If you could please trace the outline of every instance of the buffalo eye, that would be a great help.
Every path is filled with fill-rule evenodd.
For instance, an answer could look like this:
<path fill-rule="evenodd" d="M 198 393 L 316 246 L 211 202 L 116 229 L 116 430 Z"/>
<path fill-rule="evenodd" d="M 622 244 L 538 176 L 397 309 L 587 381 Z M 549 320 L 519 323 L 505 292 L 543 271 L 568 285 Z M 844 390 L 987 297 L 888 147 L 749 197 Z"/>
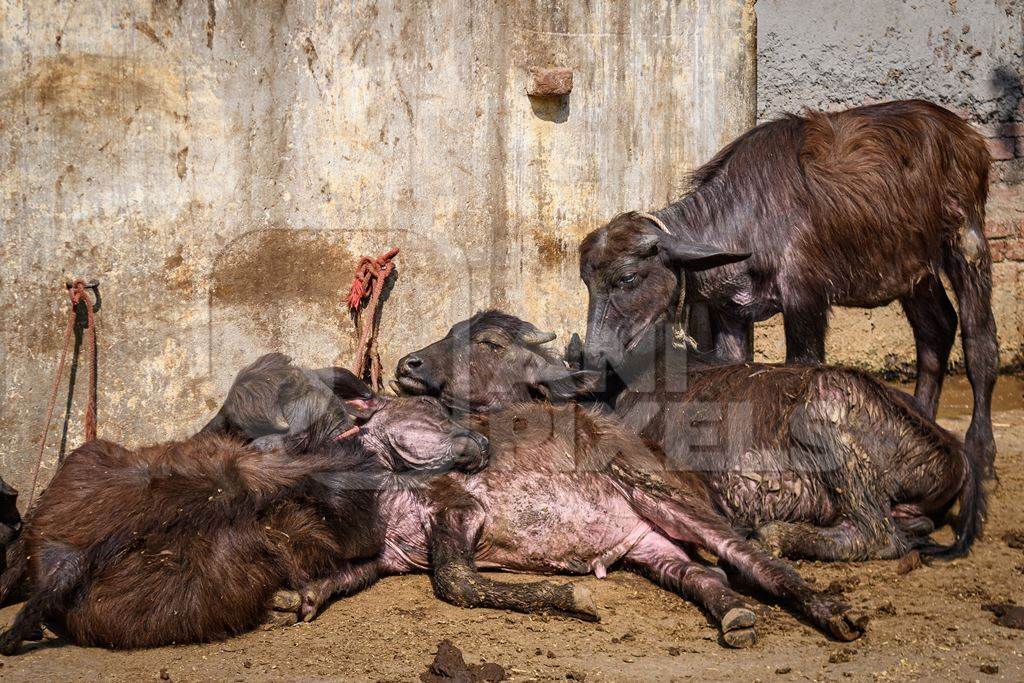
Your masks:
<path fill-rule="evenodd" d="M 500 350 L 505 349 L 503 345 L 492 339 L 483 338 L 477 340 L 477 343 L 489 349 L 494 350 Z"/>
<path fill-rule="evenodd" d="M 634 285 L 638 280 L 638 276 L 636 272 L 631 272 L 620 276 L 616 284 L 621 287 L 628 287 Z"/>

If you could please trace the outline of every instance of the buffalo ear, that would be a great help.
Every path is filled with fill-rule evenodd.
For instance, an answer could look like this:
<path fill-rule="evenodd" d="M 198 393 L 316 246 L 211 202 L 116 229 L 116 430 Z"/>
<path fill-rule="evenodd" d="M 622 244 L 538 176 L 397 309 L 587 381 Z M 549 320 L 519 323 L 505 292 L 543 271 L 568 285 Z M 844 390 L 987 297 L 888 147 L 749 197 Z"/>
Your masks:
<path fill-rule="evenodd" d="M 341 367 L 328 367 L 314 370 L 312 371 L 322 382 L 328 386 L 337 397 L 343 400 L 361 398 L 365 399 L 371 398 L 375 395 L 369 386 L 348 369 Z"/>
<path fill-rule="evenodd" d="M 479 471 L 485 467 L 489 458 L 489 440 L 479 433 L 466 431 L 465 433 L 457 435 L 452 439 L 451 448 L 452 454 L 455 458 L 454 464 L 459 470 L 471 473 Z"/>
<path fill-rule="evenodd" d="M 272 414 L 269 419 L 268 423 L 269 427 L 269 433 L 283 434 L 288 432 L 290 428 L 289 422 L 287 418 L 284 414 L 282 406 L 278 404 L 271 410 Z"/>
<path fill-rule="evenodd" d="M 252 372 L 260 372 L 272 369 L 278 369 L 290 366 L 292 361 L 291 357 L 285 354 L 278 352 L 271 352 L 263 355 L 249 365 L 240 370 L 238 374 L 239 379 L 243 375 Z"/>
<path fill-rule="evenodd" d="M 591 394 L 598 390 L 603 379 L 603 373 L 590 370 L 580 370 L 552 365 L 547 365 L 530 371 L 527 378 L 532 388 L 549 400 L 570 400 L 583 395 Z"/>
<path fill-rule="evenodd" d="M 666 255 L 669 261 L 682 268 L 691 271 L 700 271 L 745 260 L 751 256 L 751 252 L 733 252 L 711 245 L 693 243 L 670 236 L 664 236 L 659 242 L 659 247 Z"/>
<path fill-rule="evenodd" d="M 197 433 L 202 434 L 227 434 L 229 430 L 229 425 L 222 409 L 220 409 L 216 415 Z"/>
<path fill-rule="evenodd" d="M 565 350 L 564 360 L 570 368 L 577 370 L 583 369 L 584 365 L 584 346 L 581 338 L 578 333 L 573 333 Z"/>
<path fill-rule="evenodd" d="M 346 412 L 355 424 L 362 424 L 369 420 L 385 403 L 385 400 L 379 397 L 372 397 L 370 398 L 361 398 L 345 400 L 344 403 Z"/>

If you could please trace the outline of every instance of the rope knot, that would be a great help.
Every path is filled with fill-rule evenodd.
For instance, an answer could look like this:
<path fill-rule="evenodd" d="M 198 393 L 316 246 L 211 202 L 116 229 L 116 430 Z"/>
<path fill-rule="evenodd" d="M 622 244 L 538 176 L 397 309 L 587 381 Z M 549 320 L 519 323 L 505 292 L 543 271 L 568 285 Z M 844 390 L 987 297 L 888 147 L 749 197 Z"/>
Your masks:
<path fill-rule="evenodd" d="M 363 256 L 358 263 L 353 281 L 346 301 L 348 308 L 355 312 L 360 310 L 364 301 L 379 281 L 383 286 L 383 281 L 393 272 L 395 265 L 392 259 L 401 251 L 397 247 L 388 252 L 373 259 Z"/>

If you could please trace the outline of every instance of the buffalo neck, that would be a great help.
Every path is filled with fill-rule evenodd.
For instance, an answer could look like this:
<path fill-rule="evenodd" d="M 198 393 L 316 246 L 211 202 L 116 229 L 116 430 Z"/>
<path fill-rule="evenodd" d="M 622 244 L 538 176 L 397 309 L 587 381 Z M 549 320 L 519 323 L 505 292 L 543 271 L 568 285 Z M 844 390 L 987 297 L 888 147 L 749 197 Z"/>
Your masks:
<path fill-rule="evenodd" d="M 749 207 L 748 203 L 738 201 L 738 194 L 742 194 L 742 187 L 732 187 L 739 184 L 722 169 L 713 174 L 708 174 L 695 180 L 691 191 L 676 201 L 652 213 L 661 220 L 673 235 L 696 241 L 708 241 L 710 237 L 717 241 L 725 237 L 732 237 L 729 233 L 744 224 Z"/>
<path fill-rule="evenodd" d="M 751 234 L 751 226 L 770 220 L 777 220 L 778 214 L 794 212 L 798 207 L 779 205 L 777 199 L 781 185 L 803 177 L 796 154 L 802 123 L 795 119 L 787 119 L 751 129 L 722 149 L 709 161 L 693 172 L 689 179 L 690 191 L 679 199 L 654 213 L 675 236 L 702 242 L 743 247 Z M 789 190 L 800 193 L 798 183 Z M 774 245 L 758 245 L 763 249 Z"/>
<path fill-rule="evenodd" d="M 652 212 L 668 229 L 674 236 L 696 239 L 703 238 L 711 222 L 712 214 L 717 213 L 716 207 L 711 207 L 698 189 L 659 210 Z"/>
<path fill-rule="evenodd" d="M 699 352 L 682 339 L 678 339 L 676 329 L 671 323 L 664 321 L 652 326 L 633 347 L 625 353 L 623 361 L 614 368 L 614 374 L 623 392 L 654 394 L 666 394 L 679 393 L 685 390 L 690 372 L 704 368 L 715 363 L 713 355 Z"/>

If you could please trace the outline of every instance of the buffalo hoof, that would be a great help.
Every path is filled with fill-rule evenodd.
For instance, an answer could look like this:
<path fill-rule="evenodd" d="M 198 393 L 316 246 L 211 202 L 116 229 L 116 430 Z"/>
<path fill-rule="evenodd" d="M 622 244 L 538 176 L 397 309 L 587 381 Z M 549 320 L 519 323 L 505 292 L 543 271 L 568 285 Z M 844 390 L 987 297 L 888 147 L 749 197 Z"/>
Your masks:
<path fill-rule="evenodd" d="M 290 590 L 279 590 L 274 595 L 271 602 L 271 608 L 277 611 L 296 612 L 300 609 L 302 602 L 302 597 L 298 592 Z"/>
<path fill-rule="evenodd" d="M 826 627 L 830 635 L 838 640 L 847 641 L 852 641 L 861 637 L 865 631 L 870 617 L 866 613 L 851 609 L 831 616 L 826 623 Z"/>
<path fill-rule="evenodd" d="M 263 624 L 264 630 L 291 626 L 303 620 L 303 597 L 299 592 L 288 590 L 280 590 L 275 593 L 270 602 L 268 615 Z"/>
<path fill-rule="evenodd" d="M 776 557 L 781 557 L 783 553 L 783 535 L 782 527 L 778 524 L 773 522 L 769 522 L 757 528 L 756 534 L 756 538 L 765 550 Z"/>
<path fill-rule="evenodd" d="M 296 612 L 290 612 L 271 610 L 268 614 L 263 623 L 261 628 L 264 630 L 270 630 L 280 628 L 293 626 L 300 621 Z"/>
<path fill-rule="evenodd" d="M 317 614 L 322 601 L 318 599 L 316 592 L 308 588 L 301 591 L 286 590 L 282 589 L 276 592 L 271 601 L 270 609 L 274 612 L 282 615 L 280 620 L 285 623 L 290 616 L 292 624 L 299 622 L 310 622 Z"/>
<path fill-rule="evenodd" d="M 726 645 L 735 648 L 744 648 L 753 646 L 757 642 L 757 638 L 755 629 L 756 615 L 753 611 L 747 608 L 733 608 L 727 612 L 721 622 L 722 638 Z"/>
<path fill-rule="evenodd" d="M 575 616 L 586 621 L 599 622 L 600 618 L 596 603 L 589 589 L 581 585 L 573 585 L 572 594 Z"/>

